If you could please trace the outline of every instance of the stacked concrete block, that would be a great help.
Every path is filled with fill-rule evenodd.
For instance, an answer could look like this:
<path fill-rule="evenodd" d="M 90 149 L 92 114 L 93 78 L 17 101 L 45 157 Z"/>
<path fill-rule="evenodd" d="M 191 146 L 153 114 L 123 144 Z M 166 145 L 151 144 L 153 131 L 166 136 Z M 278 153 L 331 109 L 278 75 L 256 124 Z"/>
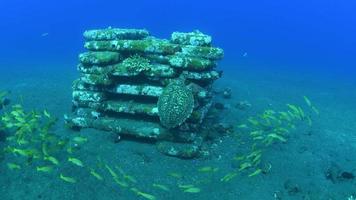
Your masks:
<path fill-rule="evenodd" d="M 123 137 L 127 136 L 157 141 L 159 150 L 171 156 L 191 157 L 195 156 L 203 139 L 199 134 L 200 128 L 212 104 L 213 94 L 211 90 L 213 82 L 221 77 L 221 72 L 216 70 L 217 61 L 223 58 L 223 50 L 212 46 L 212 38 L 198 31 L 187 33 L 174 32 L 170 40 L 154 38 L 147 30 L 139 29 L 128 29 L 106 28 L 108 29 L 90 30 L 84 33 L 86 52 L 79 54 L 78 71 L 82 74 L 73 84 L 73 114 L 66 116 L 67 125 L 78 128 L 93 128 L 117 133 Z M 183 81 L 185 87 L 192 93 L 194 105 L 191 113 L 187 113 L 187 119 L 176 127 L 162 126 L 161 120 L 164 113 L 160 113 L 157 103 L 159 98 L 164 94 L 165 89 L 178 80 Z M 183 151 L 181 147 L 173 147 L 179 143 L 189 147 L 187 152 Z M 193 153 L 192 149 L 197 149 Z"/>

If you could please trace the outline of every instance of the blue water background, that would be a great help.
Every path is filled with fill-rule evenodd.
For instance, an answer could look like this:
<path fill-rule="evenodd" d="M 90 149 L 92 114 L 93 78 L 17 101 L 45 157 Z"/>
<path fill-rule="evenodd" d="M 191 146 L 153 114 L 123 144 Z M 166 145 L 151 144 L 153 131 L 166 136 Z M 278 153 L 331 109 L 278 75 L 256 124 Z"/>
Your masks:
<path fill-rule="evenodd" d="M 225 88 L 232 88 L 232 99 L 225 99 L 216 94 L 217 101 L 228 108 L 220 111 L 219 120 L 233 126 L 244 123 L 249 117 L 253 117 L 267 109 L 286 111 L 285 103 L 289 103 L 306 107 L 303 96 L 307 96 L 320 111 L 320 115 L 313 115 L 313 126 L 309 131 L 299 130 L 288 137 L 288 143 L 275 146 L 267 150 L 264 160 L 274 165 L 270 173 L 252 178 L 244 174 L 227 183 L 221 183 L 220 179 L 235 168 L 232 159 L 249 148 L 248 143 L 240 142 L 240 132 L 237 128 L 236 137 L 224 137 L 212 142 L 211 153 L 207 159 L 181 160 L 161 155 L 152 144 L 139 144 L 124 140 L 117 144 L 107 134 L 91 129 L 79 132 L 81 136 L 88 137 L 88 141 L 76 155 L 88 166 L 94 166 L 99 156 L 109 164 L 122 166 L 129 175 L 137 176 L 138 188 L 155 195 L 160 199 L 168 199 L 163 194 L 179 199 L 264 199 L 278 191 L 288 194 L 284 184 L 290 180 L 301 186 L 301 193 L 282 199 L 346 199 L 355 192 L 355 181 L 346 180 L 334 183 L 324 177 L 327 169 L 336 163 L 342 171 L 355 172 L 356 117 L 355 94 L 356 78 L 356 0 L 243 0 L 222 0 L 218 1 L 204 0 L 138 0 L 132 1 L 104 0 L 0 0 L 0 91 L 9 89 L 12 104 L 22 103 L 26 110 L 45 110 L 60 119 L 53 131 L 62 138 L 71 138 L 78 135 L 64 127 L 63 114 L 71 114 L 72 98 L 71 83 L 79 77 L 76 67 L 79 53 L 84 52 L 83 32 L 88 29 L 104 28 L 109 26 L 127 28 L 146 28 L 155 36 L 169 39 L 172 31 L 191 31 L 196 29 L 213 36 L 213 45 L 225 49 L 225 57 L 218 67 L 224 71 L 224 76 L 214 84 L 217 92 Z M 33 166 L 27 166 L 21 171 L 5 170 L 7 162 L 18 162 L 7 155 L 0 165 L 0 199 L 38 199 L 41 195 L 43 199 L 91 199 L 96 198 L 119 199 L 135 199 L 134 194 L 118 188 L 105 169 L 101 169 L 105 180 L 105 184 L 100 184 L 83 169 L 64 162 L 68 155 L 64 152 L 58 155 L 63 164 L 57 170 L 76 178 L 80 184 L 74 185 L 60 182 L 57 172 L 50 175 L 38 174 Z M 213 180 L 208 183 L 200 184 L 202 191 L 198 194 L 187 194 L 175 189 L 175 178 L 165 176 L 172 172 L 183 173 L 188 184 L 203 180 Z M 215 166 L 220 169 L 215 175 L 197 175 L 197 169 L 201 166 Z M 153 182 L 165 184 L 174 189 L 169 194 L 151 187 Z M 251 108 L 242 111 L 236 107 L 241 102 L 251 103 Z M 0 141 L 0 145 L 9 146 L 6 142 Z"/>
<path fill-rule="evenodd" d="M 335 73 L 351 77 L 355 74 L 356 58 L 356 16 L 355 12 L 356 2 L 351 0 L 309 0 L 295 1 L 273 0 L 246 0 L 242 1 L 224 0 L 217 1 L 201 0 L 192 1 L 154 0 L 119 1 L 79 0 L 46 1 L 42 0 L 5 0 L 1 3 L 0 22 L 0 67 L 1 71 L 37 68 L 75 68 L 78 53 L 84 51 L 82 34 L 85 29 L 103 28 L 108 26 L 130 28 L 146 28 L 155 36 L 169 38 L 172 31 L 191 31 L 197 29 L 213 36 L 214 45 L 224 48 L 226 54 L 222 68 L 239 70 L 239 67 L 262 68 L 266 70 L 280 69 L 314 71 L 318 74 Z"/>

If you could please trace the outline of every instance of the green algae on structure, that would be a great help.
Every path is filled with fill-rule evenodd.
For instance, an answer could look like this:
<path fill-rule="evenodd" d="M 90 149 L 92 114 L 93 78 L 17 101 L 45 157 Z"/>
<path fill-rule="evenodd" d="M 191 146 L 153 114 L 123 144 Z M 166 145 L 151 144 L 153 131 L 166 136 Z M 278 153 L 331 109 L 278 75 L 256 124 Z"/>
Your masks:
<path fill-rule="evenodd" d="M 100 102 L 106 99 L 106 95 L 105 94 L 101 92 L 85 91 L 73 91 L 72 95 L 74 100 L 79 101 L 85 101 Z"/>
<path fill-rule="evenodd" d="M 100 75 L 94 74 L 83 74 L 81 78 L 80 79 L 85 83 L 92 85 L 101 85 L 99 86 L 106 85 L 111 85 L 113 82 L 109 75 L 105 74 L 98 74 Z"/>
<path fill-rule="evenodd" d="M 144 57 L 138 56 L 140 55 L 135 55 L 125 59 L 122 63 L 115 65 L 113 73 L 114 76 L 136 76 L 142 74 L 146 76 L 155 77 L 173 77 L 175 74 L 175 70 L 168 65 L 155 64 L 151 64 L 150 60 Z"/>
<path fill-rule="evenodd" d="M 158 110 L 156 104 L 148 103 L 144 103 L 138 102 L 131 100 L 133 101 L 106 101 L 102 103 L 99 107 L 91 107 L 97 109 L 101 111 L 107 112 L 107 111 L 120 113 L 135 114 L 142 114 L 150 116 L 158 116 Z"/>
<path fill-rule="evenodd" d="M 215 62 L 208 59 L 201 58 L 197 57 L 192 57 L 185 55 L 181 53 L 178 53 L 172 56 L 169 56 L 169 61 L 170 65 L 174 67 L 179 68 L 195 71 L 204 71 L 212 68 L 216 66 L 216 64 Z"/>
<path fill-rule="evenodd" d="M 100 117 L 96 117 L 92 116 L 92 113 L 97 111 L 89 109 L 86 113 L 80 111 L 80 113 L 76 113 L 75 117 L 69 117 L 71 116 L 66 117 L 66 124 L 71 127 L 89 128 L 93 128 L 101 130 L 108 131 L 119 134 L 131 136 L 139 138 L 153 139 L 157 139 L 169 134 L 167 130 L 159 126 L 157 123 L 146 121 L 130 119 L 131 118 L 120 118 L 104 117 L 106 116 Z M 80 116 L 82 112 L 84 116 Z M 97 114 L 100 115 L 100 113 Z"/>
<path fill-rule="evenodd" d="M 138 102 L 134 100 L 127 101 L 121 100 L 109 100 L 107 101 L 98 102 L 88 101 L 76 101 L 74 102 L 77 107 L 88 108 L 96 110 L 106 114 L 108 112 L 113 113 L 130 114 L 134 117 L 135 115 L 139 117 L 147 116 L 156 117 L 154 119 L 158 119 L 158 109 L 156 104 L 152 103 L 148 103 Z M 188 123 L 200 123 L 203 119 L 207 112 L 209 106 L 205 106 L 192 112 L 191 116 L 187 120 Z"/>
<path fill-rule="evenodd" d="M 72 85 L 72 89 L 75 91 L 92 91 L 96 92 L 101 90 L 100 87 L 93 85 L 85 83 L 81 78 L 77 78 L 79 79 L 74 80 Z"/>
<path fill-rule="evenodd" d="M 173 32 L 171 36 L 171 40 L 173 44 L 174 43 L 184 45 L 203 46 L 211 46 L 212 39 L 211 36 L 204 34 L 201 32 L 197 30 L 193 32 L 187 32 L 189 33 L 183 32 Z"/>
<path fill-rule="evenodd" d="M 89 52 L 81 53 L 79 56 L 79 61 L 84 65 L 106 65 L 113 64 L 118 62 L 122 59 L 120 54 L 117 52 L 103 51 L 105 52 Z"/>
<path fill-rule="evenodd" d="M 168 65 L 160 64 L 152 64 L 150 70 L 149 70 L 144 73 L 146 76 L 153 77 L 158 77 L 163 79 L 161 80 L 165 80 L 162 78 L 172 78 L 176 76 L 177 76 L 177 71 L 175 69 Z"/>
<path fill-rule="evenodd" d="M 120 64 L 121 68 L 119 69 L 126 69 L 124 70 L 128 72 L 126 73 L 139 73 L 144 71 L 148 71 L 151 67 L 150 60 L 147 59 L 138 55 L 134 55 L 123 60 Z"/>
<path fill-rule="evenodd" d="M 186 78 L 186 79 L 190 80 L 205 81 L 213 81 L 219 79 L 221 76 L 221 72 L 215 71 L 216 70 L 212 70 L 210 71 L 197 72 L 187 71 L 182 71 L 182 73 Z"/>
<path fill-rule="evenodd" d="M 119 84 L 115 86 L 110 92 L 118 94 L 122 94 L 135 95 L 150 97 L 158 97 L 162 94 L 163 88 L 159 86 L 147 85 L 148 84 L 140 85 L 121 84 Z"/>
<path fill-rule="evenodd" d="M 178 52 L 173 55 L 164 55 L 166 56 L 160 55 L 156 55 L 152 54 L 144 56 L 149 59 L 153 62 L 168 65 L 170 65 L 175 68 L 179 68 L 187 70 L 196 71 L 205 71 L 213 68 L 217 65 L 215 61 L 210 59 L 203 58 L 194 56 L 187 56 L 187 55 L 180 52 Z"/>
<path fill-rule="evenodd" d="M 168 141 L 173 143 L 161 143 L 160 151 L 171 156 L 190 158 L 198 156 L 202 141 L 205 133 L 199 133 L 206 127 L 201 125 L 212 103 L 212 93 L 211 88 L 212 82 L 221 77 L 221 72 L 215 70 L 217 60 L 221 59 L 224 54 L 223 49 L 212 47 L 212 37 L 197 31 L 185 33 L 179 32 L 174 32 L 169 40 L 154 38 L 145 29 L 123 29 L 109 28 L 98 30 L 89 30 L 84 33 L 85 41 L 85 47 L 89 52 L 80 55 L 80 63 L 77 68 L 81 73 L 81 77 L 73 83 L 73 104 L 74 108 L 73 117 L 65 119 L 75 126 L 84 128 L 89 127 L 131 136 L 154 139 L 159 142 Z M 178 78 L 184 76 L 185 80 Z"/>
<path fill-rule="evenodd" d="M 111 40 L 119 40 L 123 39 L 136 40 L 140 40 L 145 38 L 149 36 L 149 32 L 147 30 L 143 29 L 128 29 L 110 28 L 106 28 L 108 29 L 103 29 L 91 30 L 85 31 L 83 35 L 86 40 L 89 41 L 96 40 L 100 41 Z"/>
<path fill-rule="evenodd" d="M 141 118 L 144 115 L 148 116 L 152 116 L 157 117 L 158 115 L 158 110 L 156 104 L 152 103 L 148 103 L 138 102 L 134 100 L 127 101 L 123 100 L 109 100 L 107 101 L 100 102 L 84 101 L 76 101 L 75 104 L 77 107 L 88 108 L 99 111 L 103 113 L 107 113 L 108 112 L 113 113 L 130 114 L 134 116 L 134 115 L 139 114 Z"/>
<path fill-rule="evenodd" d="M 144 56 L 152 61 L 150 62 L 156 63 L 168 65 L 170 65 L 170 61 L 169 63 L 170 57 L 162 55 L 156 54 L 148 54 Z"/>
<path fill-rule="evenodd" d="M 146 84 L 141 85 L 137 84 L 138 85 L 128 84 L 116 84 L 112 86 L 108 87 L 102 87 L 85 83 L 82 79 L 75 80 L 72 87 L 74 91 L 86 91 L 101 92 L 105 92 L 114 94 L 131 95 L 135 96 L 140 95 L 138 96 L 153 97 L 158 97 L 162 94 L 163 88 L 159 86 L 150 85 Z"/>
<path fill-rule="evenodd" d="M 111 73 L 113 70 L 113 65 L 107 65 L 103 66 L 97 65 L 84 65 L 80 63 L 77 66 L 78 71 L 84 74 L 97 74 L 95 75 L 107 74 Z"/>
<path fill-rule="evenodd" d="M 132 77 L 137 76 L 142 74 L 147 77 L 153 77 L 168 78 L 176 76 L 176 72 L 173 68 L 168 65 L 158 64 L 151 64 L 145 68 L 140 68 L 128 66 L 121 63 L 114 65 L 114 67 L 112 73 L 113 76 L 130 77 Z"/>
<path fill-rule="evenodd" d="M 224 54 L 224 53 L 223 49 L 219 48 L 211 47 L 205 47 L 188 45 L 186 46 L 182 46 L 182 53 L 188 56 L 205 58 L 213 60 L 219 60 L 223 58 Z"/>
<path fill-rule="evenodd" d="M 159 54 L 166 55 L 173 54 L 180 50 L 180 46 L 176 44 L 173 44 L 166 40 L 154 39 L 147 39 L 143 40 L 123 40 L 101 41 L 89 41 L 84 44 L 85 48 L 89 50 L 96 51 L 121 51 L 135 53 L 141 53 L 145 54 L 146 53 Z"/>

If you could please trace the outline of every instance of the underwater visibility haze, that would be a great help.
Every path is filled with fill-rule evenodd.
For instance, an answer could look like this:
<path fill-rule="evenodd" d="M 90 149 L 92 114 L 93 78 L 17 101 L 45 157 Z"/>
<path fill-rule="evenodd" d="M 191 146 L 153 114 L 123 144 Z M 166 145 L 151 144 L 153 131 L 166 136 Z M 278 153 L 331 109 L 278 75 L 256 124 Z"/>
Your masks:
<path fill-rule="evenodd" d="M 272 1 L 234 1 L 230 0 L 166 1 L 109 1 L 87 0 L 67 1 L 14 0 L 1 2 L 0 99 L 0 200 L 68 199 L 103 200 L 126 199 L 159 200 L 163 199 L 284 200 L 356 200 L 356 105 L 356 58 L 356 27 L 355 2 L 350 0 Z"/>

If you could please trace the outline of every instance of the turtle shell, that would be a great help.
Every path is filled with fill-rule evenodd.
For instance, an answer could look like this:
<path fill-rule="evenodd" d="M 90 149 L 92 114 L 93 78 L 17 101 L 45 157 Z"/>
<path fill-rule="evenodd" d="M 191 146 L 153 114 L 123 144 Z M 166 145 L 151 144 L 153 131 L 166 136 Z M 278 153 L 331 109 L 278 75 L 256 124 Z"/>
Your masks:
<path fill-rule="evenodd" d="M 158 105 L 158 114 L 162 125 L 167 128 L 174 128 L 182 124 L 191 114 L 193 110 L 194 104 L 194 98 L 192 92 L 188 89 L 183 80 L 175 80 L 166 86 L 163 91 L 158 100 L 157 107 Z"/>

